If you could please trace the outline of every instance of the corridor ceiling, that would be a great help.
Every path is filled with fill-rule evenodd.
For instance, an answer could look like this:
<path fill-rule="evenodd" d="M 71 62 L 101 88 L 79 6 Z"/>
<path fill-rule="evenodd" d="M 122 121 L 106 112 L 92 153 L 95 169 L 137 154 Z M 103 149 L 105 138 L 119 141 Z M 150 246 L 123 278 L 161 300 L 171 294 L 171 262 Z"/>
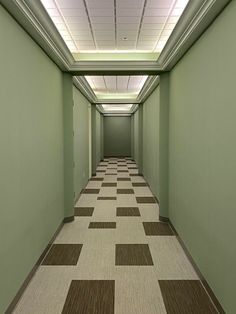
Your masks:
<path fill-rule="evenodd" d="M 42 3 L 63 39 L 76 60 L 101 60 L 105 61 L 118 60 L 157 60 L 159 55 L 166 43 L 189 0 L 41 0 Z M 104 102 L 125 100 L 129 103 L 135 102 L 149 76 L 97 76 L 85 76 L 86 81 L 98 100 L 104 100 Z M 112 108 L 112 113 L 116 112 L 120 114 L 119 104 L 116 111 L 114 107 L 100 107 L 102 112 L 108 111 Z M 123 109 L 123 113 L 127 113 L 127 104 Z M 135 108 L 131 105 L 128 112 L 130 112 Z"/>
<path fill-rule="evenodd" d="M 41 0 L 41 1 L 58 30 L 70 50 L 74 55 L 75 59 L 81 60 L 93 59 L 113 60 L 118 58 L 125 59 L 140 59 L 156 60 L 159 54 L 162 50 L 181 15 L 186 7 L 188 0 Z"/>
<path fill-rule="evenodd" d="M 90 86 L 93 90 L 97 97 L 98 98 L 117 98 L 136 99 L 136 98 L 140 92 L 146 81 L 148 76 L 85 76 L 86 79 Z"/>

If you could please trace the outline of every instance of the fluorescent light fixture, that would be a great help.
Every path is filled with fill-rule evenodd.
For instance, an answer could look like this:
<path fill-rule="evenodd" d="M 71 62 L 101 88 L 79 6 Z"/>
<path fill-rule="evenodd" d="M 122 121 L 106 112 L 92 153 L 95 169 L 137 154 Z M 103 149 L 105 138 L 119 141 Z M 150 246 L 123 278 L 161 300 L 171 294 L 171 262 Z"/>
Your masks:
<path fill-rule="evenodd" d="M 130 112 L 131 108 L 132 110 L 133 104 L 104 104 L 102 105 L 101 106 L 104 112 L 114 113 L 115 112 Z"/>

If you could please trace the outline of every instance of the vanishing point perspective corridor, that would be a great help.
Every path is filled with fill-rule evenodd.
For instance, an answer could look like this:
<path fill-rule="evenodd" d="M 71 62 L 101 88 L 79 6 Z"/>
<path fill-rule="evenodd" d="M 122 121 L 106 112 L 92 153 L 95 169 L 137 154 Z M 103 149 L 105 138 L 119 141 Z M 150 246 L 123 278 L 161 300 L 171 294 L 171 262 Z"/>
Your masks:
<path fill-rule="evenodd" d="M 75 206 L 75 221 L 65 225 L 58 235 L 42 263 L 25 292 L 14 312 L 20 314 L 56 313 L 105 314 L 158 314 L 171 313 L 182 314 L 218 313 L 193 269 L 169 224 L 159 221 L 158 204 L 143 177 L 139 175 L 137 165 L 129 158 L 109 158 L 102 161 L 98 166 L 96 175 L 91 178 Z"/>

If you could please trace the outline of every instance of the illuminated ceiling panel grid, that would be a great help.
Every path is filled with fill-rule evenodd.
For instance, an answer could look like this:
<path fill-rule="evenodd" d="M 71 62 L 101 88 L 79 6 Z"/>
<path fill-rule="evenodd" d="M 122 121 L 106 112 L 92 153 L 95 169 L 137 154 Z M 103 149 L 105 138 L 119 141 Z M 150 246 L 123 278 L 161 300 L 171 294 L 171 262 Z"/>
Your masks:
<path fill-rule="evenodd" d="M 52 19 L 71 52 L 75 53 L 82 52 L 97 52 L 122 51 L 137 52 L 141 51 L 150 52 L 160 52 L 163 48 L 189 0 L 41 0 L 49 15 Z"/>
<path fill-rule="evenodd" d="M 86 76 L 85 78 L 96 95 L 99 96 L 101 93 L 102 95 L 109 94 L 114 95 L 116 94 L 121 96 L 123 94 L 128 94 L 132 95 L 136 98 L 146 81 L 148 76 Z"/>

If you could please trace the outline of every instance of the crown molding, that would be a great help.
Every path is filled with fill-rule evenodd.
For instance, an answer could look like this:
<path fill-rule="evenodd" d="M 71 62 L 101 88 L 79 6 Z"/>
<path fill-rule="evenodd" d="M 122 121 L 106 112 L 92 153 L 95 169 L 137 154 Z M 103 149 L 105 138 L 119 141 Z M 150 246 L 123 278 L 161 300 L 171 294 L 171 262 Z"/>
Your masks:
<path fill-rule="evenodd" d="M 175 27 L 164 48 L 159 57 L 157 62 L 160 67 L 166 71 L 170 71 L 194 43 L 203 33 L 211 24 L 220 13 L 231 0 L 193 0 L 189 2 Z"/>
<path fill-rule="evenodd" d="M 149 76 L 144 85 L 137 98 L 138 102 L 141 103 L 145 102 L 145 101 L 155 89 L 159 84 L 160 80 L 160 77 L 158 76 Z"/>
<path fill-rule="evenodd" d="M 90 103 L 97 103 L 98 100 L 93 90 L 90 86 L 85 77 L 81 76 L 78 77 L 74 76 L 73 79 L 73 83 L 78 90 L 85 96 Z"/>
<path fill-rule="evenodd" d="M 162 66 L 158 65 L 156 61 L 75 61 L 70 67 L 70 72 L 74 75 L 114 75 L 138 74 L 139 75 L 146 74 L 151 75 L 155 75 L 163 71 Z"/>
<path fill-rule="evenodd" d="M 55 26 L 49 17 L 46 11 L 40 1 L 30 0 L 1 0 L 2 5 L 25 30 L 33 39 L 46 53 L 59 67 L 63 71 L 69 71 L 70 67 L 74 62 L 73 56 L 67 47 Z"/>

